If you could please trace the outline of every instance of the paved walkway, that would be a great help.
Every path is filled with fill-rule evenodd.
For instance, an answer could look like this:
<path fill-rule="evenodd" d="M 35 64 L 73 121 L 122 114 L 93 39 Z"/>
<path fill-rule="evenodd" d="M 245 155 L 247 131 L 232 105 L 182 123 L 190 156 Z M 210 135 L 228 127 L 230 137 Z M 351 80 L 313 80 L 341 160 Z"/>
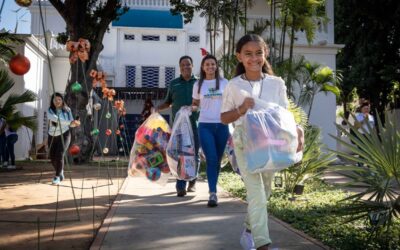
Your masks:
<path fill-rule="evenodd" d="M 231 197 L 226 193 L 219 191 L 219 207 L 209 209 L 206 205 L 208 198 L 208 187 L 206 182 L 198 180 L 196 193 L 189 193 L 184 197 L 177 197 L 175 189 L 175 179 L 170 179 L 166 186 L 162 186 L 150 182 L 142 177 L 127 177 L 115 202 L 108 214 L 99 232 L 90 249 L 135 249 L 202 250 L 241 250 L 239 240 L 242 229 L 242 225 L 246 212 L 246 204 L 241 200 Z M 269 221 L 270 233 L 273 243 L 269 249 L 287 249 L 300 250 L 329 249 L 317 241 L 292 228 L 286 224 L 270 216 Z"/>

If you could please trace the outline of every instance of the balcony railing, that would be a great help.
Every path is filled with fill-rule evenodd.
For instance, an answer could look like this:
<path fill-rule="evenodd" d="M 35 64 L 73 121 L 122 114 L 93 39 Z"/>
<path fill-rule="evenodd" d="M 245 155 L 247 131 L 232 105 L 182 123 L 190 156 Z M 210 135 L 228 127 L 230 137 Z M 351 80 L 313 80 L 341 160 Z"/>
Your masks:
<path fill-rule="evenodd" d="M 155 9 L 153 8 L 160 9 L 169 9 L 171 8 L 170 1 L 168 0 L 124 0 L 124 4 L 128 7 L 133 8 L 150 8 Z"/>

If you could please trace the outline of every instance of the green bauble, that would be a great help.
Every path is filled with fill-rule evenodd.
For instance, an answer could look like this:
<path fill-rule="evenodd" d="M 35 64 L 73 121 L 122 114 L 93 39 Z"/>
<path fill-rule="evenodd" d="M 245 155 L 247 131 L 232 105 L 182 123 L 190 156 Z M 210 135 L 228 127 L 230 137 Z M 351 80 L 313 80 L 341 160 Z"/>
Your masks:
<path fill-rule="evenodd" d="M 99 129 L 94 129 L 91 131 L 91 135 L 98 135 L 99 133 Z"/>
<path fill-rule="evenodd" d="M 112 118 L 111 117 L 111 113 L 109 112 L 108 111 L 105 117 L 108 119 Z"/>
<path fill-rule="evenodd" d="M 82 87 L 80 83 L 78 82 L 76 82 L 72 84 L 71 87 L 72 92 L 80 92 L 82 89 Z"/>

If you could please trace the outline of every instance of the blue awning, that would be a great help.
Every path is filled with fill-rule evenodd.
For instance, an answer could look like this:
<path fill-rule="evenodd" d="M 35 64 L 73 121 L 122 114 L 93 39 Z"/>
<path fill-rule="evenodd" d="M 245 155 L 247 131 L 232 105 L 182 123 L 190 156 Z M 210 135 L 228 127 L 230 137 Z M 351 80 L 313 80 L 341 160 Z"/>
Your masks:
<path fill-rule="evenodd" d="M 156 28 L 162 28 L 183 29 L 183 19 L 181 14 L 175 15 L 171 15 L 170 11 L 154 10 L 150 10 L 130 9 L 129 11 L 122 15 L 119 19 L 112 22 L 112 26 L 131 27 Z"/>

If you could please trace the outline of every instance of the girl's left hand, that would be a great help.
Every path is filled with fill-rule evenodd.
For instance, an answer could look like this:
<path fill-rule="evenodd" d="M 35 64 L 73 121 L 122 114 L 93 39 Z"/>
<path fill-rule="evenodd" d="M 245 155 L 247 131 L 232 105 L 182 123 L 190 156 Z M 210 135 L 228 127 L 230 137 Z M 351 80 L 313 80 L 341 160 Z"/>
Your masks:
<path fill-rule="evenodd" d="M 298 144 L 296 152 L 299 152 L 303 150 L 304 148 L 304 132 L 302 128 L 298 126 L 297 126 L 298 142 Z"/>

